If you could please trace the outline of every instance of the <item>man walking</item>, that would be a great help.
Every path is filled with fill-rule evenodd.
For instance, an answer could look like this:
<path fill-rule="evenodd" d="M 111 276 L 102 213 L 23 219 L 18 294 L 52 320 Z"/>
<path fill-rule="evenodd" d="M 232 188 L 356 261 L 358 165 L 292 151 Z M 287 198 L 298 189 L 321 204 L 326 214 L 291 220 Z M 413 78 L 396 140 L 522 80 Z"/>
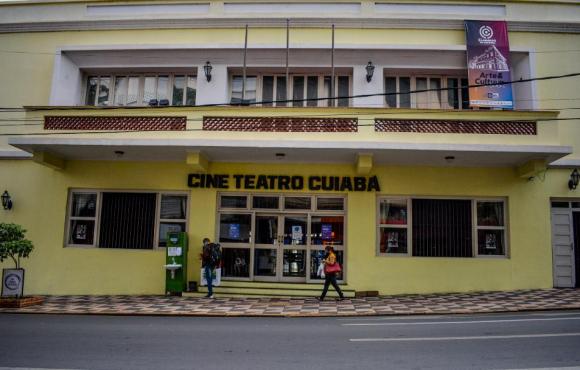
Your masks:
<path fill-rule="evenodd" d="M 203 238 L 202 257 L 202 266 L 204 273 L 205 278 L 207 282 L 208 292 L 205 298 L 214 298 L 213 292 L 212 281 L 213 272 L 216 267 L 216 262 L 214 259 L 214 255 L 213 246 L 209 238 Z"/>

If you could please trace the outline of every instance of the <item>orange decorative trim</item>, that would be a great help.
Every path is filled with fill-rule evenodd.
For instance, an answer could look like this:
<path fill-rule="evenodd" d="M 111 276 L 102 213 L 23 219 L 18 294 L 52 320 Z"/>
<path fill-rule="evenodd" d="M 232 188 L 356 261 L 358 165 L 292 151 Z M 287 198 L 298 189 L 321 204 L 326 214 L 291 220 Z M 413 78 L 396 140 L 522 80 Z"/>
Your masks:
<path fill-rule="evenodd" d="M 447 133 L 470 134 L 490 134 L 513 135 L 537 135 L 537 127 L 536 122 L 530 121 L 462 121 L 440 120 L 404 120 L 382 119 L 375 119 L 375 132 L 405 132 L 428 133 Z"/>
<path fill-rule="evenodd" d="M 262 132 L 358 132 L 358 118 L 318 118 L 296 117 L 204 117 L 203 122 L 203 130 L 212 131 L 239 131 Z"/>
<path fill-rule="evenodd" d="M 187 117 L 180 117 L 164 116 L 160 117 L 134 116 L 45 116 L 44 123 L 45 130 L 106 130 L 141 131 L 183 131 L 186 129 Z"/>

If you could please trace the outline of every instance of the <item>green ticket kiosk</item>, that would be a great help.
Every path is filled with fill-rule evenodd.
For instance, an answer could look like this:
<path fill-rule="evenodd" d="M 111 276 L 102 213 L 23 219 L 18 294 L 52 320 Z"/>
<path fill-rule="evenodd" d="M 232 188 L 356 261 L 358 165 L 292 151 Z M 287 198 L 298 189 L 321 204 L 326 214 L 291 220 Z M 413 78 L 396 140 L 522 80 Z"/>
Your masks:
<path fill-rule="evenodd" d="M 184 232 L 170 232 L 167 234 L 166 257 L 166 263 L 164 266 L 166 270 L 166 286 L 165 290 L 166 294 L 170 294 L 175 293 L 180 294 L 186 290 L 187 270 L 187 255 L 188 249 L 187 234 Z"/>

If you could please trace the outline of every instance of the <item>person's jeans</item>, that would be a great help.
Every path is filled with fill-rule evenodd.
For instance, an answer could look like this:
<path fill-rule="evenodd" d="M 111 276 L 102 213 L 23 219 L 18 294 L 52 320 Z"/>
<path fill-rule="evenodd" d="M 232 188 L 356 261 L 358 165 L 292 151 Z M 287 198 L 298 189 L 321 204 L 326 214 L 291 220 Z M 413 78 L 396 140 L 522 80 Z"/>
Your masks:
<path fill-rule="evenodd" d="M 337 282 L 336 273 L 330 273 L 325 275 L 325 281 L 323 291 L 320 298 L 324 299 L 327 293 L 330 284 L 333 284 L 332 285 L 341 298 L 343 298 L 344 297 L 342 292 L 339 287 Z"/>
<path fill-rule="evenodd" d="M 212 274 L 213 270 L 209 265 L 204 267 L 204 274 L 207 282 L 208 292 L 208 296 L 209 296 L 213 295 L 212 280 Z"/>

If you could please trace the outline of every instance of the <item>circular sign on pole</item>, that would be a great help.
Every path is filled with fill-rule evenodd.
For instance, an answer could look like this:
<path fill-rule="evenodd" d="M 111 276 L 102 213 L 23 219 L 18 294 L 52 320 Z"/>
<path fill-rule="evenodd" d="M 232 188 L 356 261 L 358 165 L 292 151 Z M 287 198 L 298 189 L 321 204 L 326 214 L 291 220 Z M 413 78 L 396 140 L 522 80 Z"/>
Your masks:
<path fill-rule="evenodd" d="M 2 286 L 2 297 L 15 296 L 22 296 L 23 292 L 24 273 L 24 269 L 3 269 Z"/>

